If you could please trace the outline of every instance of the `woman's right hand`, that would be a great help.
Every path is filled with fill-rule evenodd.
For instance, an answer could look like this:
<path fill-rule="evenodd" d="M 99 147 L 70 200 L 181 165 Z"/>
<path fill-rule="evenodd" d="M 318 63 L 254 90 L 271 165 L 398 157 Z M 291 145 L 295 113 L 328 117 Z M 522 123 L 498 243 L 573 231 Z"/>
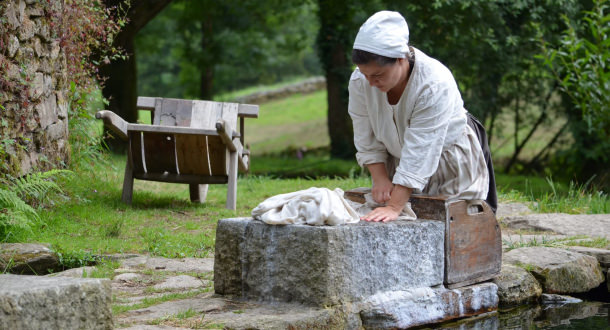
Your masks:
<path fill-rule="evenodd" d="M 393 183 L 386 177 L 381 177 L 383 178 L 379 178 L 373 182 L 372 193 L 373 200 L 378 203 L 383 204 L 390 200 L 392 191 L 394 187 Z"/>

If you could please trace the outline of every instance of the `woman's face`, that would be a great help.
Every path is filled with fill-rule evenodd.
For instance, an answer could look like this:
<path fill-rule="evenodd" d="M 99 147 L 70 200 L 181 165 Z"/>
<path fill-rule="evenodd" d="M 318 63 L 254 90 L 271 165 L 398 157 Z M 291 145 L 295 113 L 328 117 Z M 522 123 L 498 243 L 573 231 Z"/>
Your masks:
<path fill-rule="evenodd" d="M 357 65 L 362 74 L 364 74 L 370 85 L 377 88 L 381 91 L 386 93 L 396 86 L 404 77 L 405 71 L 403 67 L 404 59 L 398 59 L 395 63 L 388 65 L 380 65 L 373 61 L 369 63 Z"/>

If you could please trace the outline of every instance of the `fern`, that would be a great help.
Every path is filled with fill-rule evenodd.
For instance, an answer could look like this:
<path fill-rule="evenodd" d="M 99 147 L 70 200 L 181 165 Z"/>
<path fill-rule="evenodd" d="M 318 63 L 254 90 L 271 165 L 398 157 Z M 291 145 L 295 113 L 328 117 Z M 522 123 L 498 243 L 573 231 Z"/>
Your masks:
<path fill-rule="evenodd" d="M 53 193 L 61 194 L 62 190 L 55 181 L 56 179 L 72 175 L 71 171 L 54 169 L 46 172 L 33 173 L 21 178 L 16 178 L 10 179 L 11 185 L 16 194 L 24 201 L 33 207 L 37 207 L 43 205 Z"/>
<path fill-rule="evenodd" d="M 33 223 L 33 220 L 37 221 L 39 220 L 39 216 L 35 210 L 21 199 L 15 192 L 2 187 L 0 190 L 0 235 L 4 236 L 4 234 L 10 227 L 29 230 Z"/>
<path fill-rule="evenodd" d="M 21 178 L 14 178 L 10 177 L 6 178 L 0 182 L 0 238 L 5 239 L 12 228 L 16 228 L 30 230 L 32 225 L 41 219 L 40 218 L 35 208 L 41 207 L 53 194 L 59 194 L 63 192 L 55 180 L 62 177 L 72 176 L 72 172 L 67 170 L 51 170 L 46 172 L 33 173 Z"/>

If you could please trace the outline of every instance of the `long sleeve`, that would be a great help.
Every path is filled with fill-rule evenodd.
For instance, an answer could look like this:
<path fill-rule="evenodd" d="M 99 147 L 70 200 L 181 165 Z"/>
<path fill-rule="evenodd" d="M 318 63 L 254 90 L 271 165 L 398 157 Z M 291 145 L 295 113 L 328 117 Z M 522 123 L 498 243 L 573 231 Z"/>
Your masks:
<path fill-rule="evenodd" d="M 425 187 L 430 177 L 436 172 L 447 135 L 448 125 L 455 114 L 453 109 L 460 105 L 454 104 L 461 99 L 454 97 L 457 90 L 453 85 L 443 81 L 433 81 L 420 92 L 409 124 L 405 130 L 403 144 L 401 152 L 400 163 L 393 178 L 393 183 L 421 190 Z"/>
<path fill-rule="evenodd" d="M 377 139 L 374 132 L 365 100 L 365 92 L 361 90 L 362 78 L 354 77 L 357 73 L 355 71 L 349 84 L 349 96 L 348 111 L 353 123 L 354 139 L 354 143 L 357 151 L 356 156 L 358 162 L 360 166 L 375 163 L 386 163 L 388 156 L 387 149 L 384 144 Z"/>

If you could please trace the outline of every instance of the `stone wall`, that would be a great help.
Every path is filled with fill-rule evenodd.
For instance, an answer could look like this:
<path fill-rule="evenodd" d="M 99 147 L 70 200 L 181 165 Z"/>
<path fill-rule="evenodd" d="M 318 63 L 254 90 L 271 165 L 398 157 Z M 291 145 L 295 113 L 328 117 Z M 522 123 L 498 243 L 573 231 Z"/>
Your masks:
<path fill-rule="evenodd" d="M 36 170 L 43 170 L 69 161 L 68 129 L 68 76 L 66 70 L 66 57 L 60 46 L 59 40 L 54 36 L 47 6 L 54 6 L 55 10 L 60 9 L 64 1 L 54 0 L 50 2 L 33 0 L 5 0 L 0 3 L 0 84 L 1 90 L 0 103 L 0 153 L 2 165 L 0 171 L 20 176 Z"/>
<path fill-rule="evenodd" d="M 260 104 L 274 100 L 287 97 L 291 95 L 299 93 L 303 94 L 315 92 L 326 88 L 326 82 L 325 78 L 320 76 L 307 79 L 301 82 L 282 87 L 277 89 L 266 91 L 257 92 L 252 94 L 236 98 L 234 102 L 241 103 Z"/>

